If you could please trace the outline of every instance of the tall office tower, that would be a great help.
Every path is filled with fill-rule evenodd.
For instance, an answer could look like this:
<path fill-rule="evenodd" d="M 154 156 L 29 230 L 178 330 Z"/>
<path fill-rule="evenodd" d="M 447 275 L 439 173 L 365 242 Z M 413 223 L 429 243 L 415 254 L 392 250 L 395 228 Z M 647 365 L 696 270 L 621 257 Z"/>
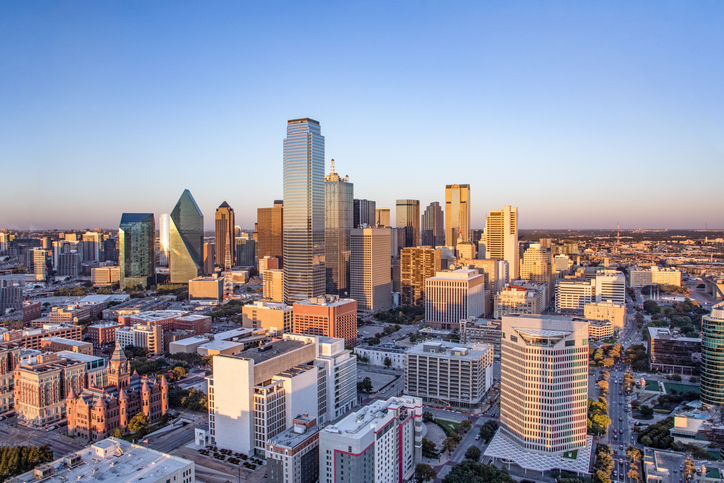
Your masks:
<path fill-rule="evenodd" d="M 549 470 L 553 468 L 587 472 L 592 446 L 592 436 L 587 436 L 588 364 L 589 323 L 585 320 L 556 316 L 507 315 L 501 319 L 501 372 L 500 429 L 485 452 L 488 457 L 512 460 L 525 469 Z M 575 453 L 562 454 L 577 449 Z"/>
<path fill-rule="evenodd" d="M 215 258 L 216 248 L 214 243 L 208 243 L 204 242 L 203 245 L 203 275 L 209 275 L 214 273 L 214 264 Z"/>
<path fill-rule="evenodd" d="M 350 291 L 350 297 L 358 302 L 358 310 L 367 311 L 376 311 L 383 308 L 387 308 L 392 305 L 391 294 L 390 243 L 390 230 L 386 228 L 360 228 L 351 230 L 351 255 L 350 272 L 351 276 Z"/>
<path fill-rule="evenodd" d="M 721 355 L 724 351 L 724 302 L 720 302 L 713 307 L 710 314 L 702 317 L 701 371 L 701 402 L 708 407 L 715 406 L 724 406 L 724 360 Z"/>
<path fill-rule="evenodd" d="M 203 266 L 203 215 L 188 189 L 185 189 L 170 216 L 170 256 L 169 263 L 170 283 L 175 284 L 184 284 L 202 274 Z"/>
<path fill-rule="evenodd" d="M 357 346 L 357 301 L 350 299 L 340 298 L 335 295 L 327 295 L 293 303 L 293 333 L 333 337 L 344 339 L 345 346 L 353 347 Z"/>
<path fill-rule="evenodd" d="M 459 321 L 471 317 L 481 317 L 486 311 L 485 300 L 486 296 L 485 283 L 485 276 L 476 269 L 456 269 L 458 270 L 441 271 L 425 281 L 425 321 L 434 329 L 454 330 L 459 328 Z"/>
<path fill-rule="evenodd" d="M 331 421 L 351 408 L 356 401 L 356 361 L 341 339 L 308 335 L 284 334 L 281 339 L 257 348 L 248 349 L 236 355 L 216 355 L 213 361 L 213 375 L 208 378 L 209 392 L 209 430 L 213 442 L 220 447 L 247 454 L 264 451 L 268 440 L 292 426 L 294 417 L 302 413 L 317 419 L 321 424 Z"/>
<path fill-rule="evenodd" d="M 236 248 L 235 239 L 235 220 L 234 211 L 225 200 L 216 210 L 215 219 L 215 235 L 216 265 L 226 268 L 230 268 L 236 265 L 236 259 L 235 252 Z"/>
<path fill-rule="evenodd" d="M 326 281 L 326 294 L 349 294 L 350 233 L 353 222 L 353 184 L 349 182 L 348 176 L 340 177 L 335 171 L 334 159 L 332 160 L 330 174 L 325 177 L 325 259 Z"/>
<path fill-rule="evenodd" d="M 445 223 L 442 209 L 438 202 L 431 202 L 422 215 L 421 220 L 421 245 L 426 246 L 435 247 L 444 246 L 445 242 Z"/>
<path fill-rule="evenodd" d="M 118 245 L 119 241 L 118 237 L 112 237 L 103 241 L 103 260 L 117 263 L 119 255 Z M 54 247 L 56 242 L 53 242 Z"/>
<path fill-rule="evenodd" d="M 424 246 L 422 247 L 407 247 L 402 250 L 400 258 L 400 280 L 401 284 L 400 293 L 400 305 L 424 305 L 425 301 L 425 282 L 429 277 L 434 277 L 437 272 L 441 270 L 441 250 Z"/>
<path fill-rule="evenodd" d="M 41 281 L 46 279 L 46 250 L 36 247 L 31 250 L 32 258 L 31 257 L 32 265 L 32 270 L 35 276 L 35 281 Z"/>
<path fill-rule="evenodd" d="M 153 213 L 124 213 L 121 218 L 119 229 L 119 249 L 120 283 L 121 288 L 140 286 L 147 288 L 151 285 L 155 277 L 155 258 L 154 254 L 155 236 L 155 226 Z"/>
<path fill-rule="evenodd" d="M 325 141 L 322 135 L 319 122 L 308 118 L 288 120 L 287 129 L 287 136 L 284 141 L 283 184 L 284 200 L 283 235 L 283 262 L 285 289 L 285 302 L 291 303 L 325 294 L 325 250 L 324 157 Z"/>
<path fill-rule="evenodd" d="M 374 201 L 363 199 L 353 199 L 353 228 L 359 228 L 365 225 L 372 227 L 376 225 L 376 202 Z"/>
<path fill-rule="evenodd" d="M 353 482 L 366 482 L 395 483 L 409 480 L 413 475 L 416 466 L 422 459 L 422 399 L 413 397 L 403 396 L 373 402 L 337 422 L 322 429 L 319 434 L 319 481 L 324 483 Z"/>
<path fill-rule="evenodd" d="M 245 267 L 256 265 L 255 255 L 256 249 L 256 242 L 252 239 L 238 237 L 235 242 L 236 244 L 236 265 Z"/>
<path fill-rule="evenodd" d="M 0 233 L 0 252 L 7 250 L 8 246 L 8 234 L 6 233 Z"/>
<path fill-rule="evenodd" d="M 160 254 L 159 261 L 161 266 L 169 266 L 170 242 L 170 215 L 166 213 L 159 216 L 159 242 Z"/>
<path fill-rule="evenodd" d="M 84 262 L 96 262 L 100 261 L 100 254 L 102 237 L 100 233 L 94 232 L 87 232 L 83 234 L 82 243 L 83 251 L 82 258 Z"/>
<path fill-rule="evenodd" d="M 70 252 L 60 254 L 57 272 L 58 276 L 65 276 L 75 278 L 82 274 L 82 267 L 80 255 L 77 251 L 72 251 Z"/>
<path fill-rule="evenodd" d="M 447 185 L 445 189 L 445 246 L 457 246 L 457 242 L 461 233 L 463 242 L 470 242 L 470 184 L 464 184 L 460 185 L 455 184 L 451 185 Z"/>
<path fill-rule="evenodd" d="M 549 283 L 551 279 L 551 265 L 549 261 L 550 258 L 546 250 L 539 244 L 534 243 L 530 245 L 528 249 L 524 253 L 522 263 L 520 267 L 520 278 L 542 283 Z"/>
<path fill-rule="evenodd" d="M 266 256 L 278 258 L 283 263 L 283 244 L 284 226 L 283 222 L 284 218 L 283 201 L 276 199 L 272 208 L 259 208 L 257 211 L 256 238 L 257 246 L 257 257 L 261 260 Z"/>
<path fill-rule="evenodd" d="M 390 216 L 390 208 L 386 207 L 384 208 L 376 208 L 376 221 L 375 225 L 378 227 L 391 227 Z"/>
<path fill-rule="evenodd" d="M 483 258 L 504 260 L 508 262 L 509 280 L 517 279 L 519 275 L 518 230 L 518 215 L 517 208 L 512 208 L 506 205 L 503 210 L 491 211 L 487 218 L 485 230 L 479 245 L 480 252 L 484 254 Z"/>
<path fill-rule="evenodd" d="M 404 242 L 404 247 L 416 247 L 420 245 L 420 209 L 419 200 L 396 200 L 396 225 L 405 229 Z"/>

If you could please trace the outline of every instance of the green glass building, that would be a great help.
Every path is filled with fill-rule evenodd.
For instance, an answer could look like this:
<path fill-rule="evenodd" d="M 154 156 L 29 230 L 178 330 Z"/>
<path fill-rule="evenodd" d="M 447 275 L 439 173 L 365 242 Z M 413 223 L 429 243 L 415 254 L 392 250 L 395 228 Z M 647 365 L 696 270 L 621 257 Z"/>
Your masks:
<path fill-rule="evenodd" d="M 713 307 L 711 314 L 702 317 L 702 342 L 701 349 L 702 353 L 700 399 L 705 406 L 724 405 L 724 301 Z"/>
<path fill-rule="evenodd" d="M 153 213 L 123 213 L 119 226 L 119 249 L 120 283 L 121 288 L 141 286 L 145 289 L 154 283 L 155 277 L 155 255 L 154 251 L 155 237 L 155 222 Z"/>
<path fill-rule="evenodd" d="M 169 267 L 170 283 L 175 284 L 187 283 L 192 279 L 197 277 L 203 273 L 203 216 L 189 190 L 185 189 L 170 216 L 170 244 Z"/>

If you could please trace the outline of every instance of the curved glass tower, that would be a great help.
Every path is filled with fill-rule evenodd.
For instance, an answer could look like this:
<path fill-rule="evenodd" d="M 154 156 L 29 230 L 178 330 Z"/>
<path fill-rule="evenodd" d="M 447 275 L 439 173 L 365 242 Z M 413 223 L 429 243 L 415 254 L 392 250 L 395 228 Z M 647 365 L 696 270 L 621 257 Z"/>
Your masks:
<path fill-rule="evenodd" d="M 154 251 L 155 239 L 155 228 L 154 215 L 150 213 L 123 213 L 119 225 L 119 249 L 120 283 L 121 288 L 134 287 L 140 284 L 145 290 L 153 282 L 155 274 L 155 255 Z"/>
<path fill-rule="evenodd" d="M 700 399 L 705 406 L 724 405 L 724 301 L 713 307 L 711 314 L 702 317 L 702 342 L 701 349 L 702 353 L 701 372 L 701 389 Z"/>
<path fill-rule="evenodd" d="M 283 245 L 285 302 L 291 303 L 322 295 L 325 291 L 325 239 L 324 137 L 322 136 L 319 122 L 308 118 L 289 120 L 287 126 L 287 136 L 284 140 L 283 181 L 284 212 L 283 219 Z"/>
<path fill-rule="evenodd" d="M 201 274 L 203 266 L 202 256 L 203 252 L 203 216 L 190 192 L 187 188 L 181 196 L 170 216 L 170 249 L 169 270 L 171 283 L 185 283 Z"/>

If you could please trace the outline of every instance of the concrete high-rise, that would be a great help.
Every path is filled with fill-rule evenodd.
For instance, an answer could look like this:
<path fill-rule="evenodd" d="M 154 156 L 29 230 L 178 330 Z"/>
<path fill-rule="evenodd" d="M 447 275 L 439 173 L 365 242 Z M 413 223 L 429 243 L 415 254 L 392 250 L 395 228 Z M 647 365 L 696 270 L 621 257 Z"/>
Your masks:
<path fill-rule="evenodd" d="M 479 245 L 479 252 L 485 254 L 481 258 L 505 260 L 508 264 L 509 280 L 517 279 L 519 275 L 518 228 L 518 215 L 517 208 L 512 208 L 506 205 L 503 210 L 490 211 L 486 221 L 486 226 Z"/>
<path fill-rule="evenodd" d="M 426 246 L 420 247 L 409 247 L 402 250 L 400 258 L 400 280 L 401 284 L 400 297 L 400 305 L 424 305 L 425 301 L 425 284 L 427 279 L 435 276 L 436 273 L 441 270 L 441 254 L 440 250 Z"/>
<path fill-rule="evenodd" d="M 343 179 L 334 170 L 334 160 L 332 160 L 331 171 L 325 178 L 325 254 L 326 294 L 349 294 L 350 233 L 353 223 L 353 186 L 346 175 Z"/>
<path fill-rule="evenodd" d="M 358 302 L 358 310 L 365 311 L 375 311 L 392 306 L 391 292 L 390 233 L 389 228 L 360 228 L 351 230 L 351 253 L 350 272 L 351 276 L 350 291 L 350 297 Z"/>
<path fill-rule="evenodd" d="M 170 216 L 170 251 L 169 270 L 171 283 L 184 284 L 202 274 L 203 268 L 203 215 L 188 189 L 185 189 Z"/>
<path fill-rule="evenodd" d="M 376 223 L 375 223 L 377 227 L 391 227 L 390 216 L 390 208 L 386 207 L 384 208 L 376 208 Z"/>
<path fill-rule="evenodd" d="M 236 249 L 235 236 L 235 218 L 234 211 L 225 200 L 217 209 L 215 215 L 215 261 L 217 266 L 226 268 L 230 268 L 236 265 L 236 260 L 235 253 Z"/>
<path fill-rule="evenodd" d="M 701 365 L 701 402 L 707 406 L 724 406 L 724 301 L 713 307 L 710 314 L 702 317 L 702 339 L 701 350 L 702 354 Z"/>
<path fill-rule="evenodd" d="M 257 211 L 257 223 L 256 228 L 257 240 L 257 257 L 261 260 L 266 256 L 278 258 L 283 265 L 283 239 L 284 232 L 283 221 L 284 219 L 283 200 L 275 200 L 272 208 L 259 208 Z"/>
<path fill-rule="evenodd" d="M 322 135 L 319 122 L 308 118 L 289 120 L 287 126 L 287 136 L 284 141 L 283 184 L 284 199 L 283 236 L 283 261 L 285 292 L 285 302 L 290 303 L 325 294 L 325 252 L 324 157 L 325 141 Z"/>
<path fill-rule="evenodd" d="M 470 242 L 470 184 L 464 184 L 460 185 L 454 184 L 452 185 L 447 185 L 445 189 L 445 246 L 456 247 L 459 238 L 462 233 L 462 242 Z"/>
<path fill-rule="evenodd" d="M 486 312 L 485 301 L 485 276 L 476 269 L 457 269 L 459 270 L 440 271 L 433 277 L 428 278 L 425 282 L 425 320 L 433 329 L 458 329 L 460 320 L 470 317 L 480 317 Z"/>
<path fill-rule="evenodd" d="M 419 200 L 401 199 L 396 201 L 396 223 L 397 227 L 404 228 L 405 232 L 404 237 L 404 247 L 416 247 L 420 245 L 420 205 Z"/>
<path fill-rule="evenodd" d="M 445 223 L 442 209 L 438 202 L 432 202 L 425 210 L 421 218 L 421 245 L 433 247 L 445 246 Z"/>
<path fill-rule="evenodd" d="M 102 238 L 102 234 L 97 232 L 90 232 L 90 231 L 83 234 L 82 241 L 82 258 L 84 262 L 96 262 L 100 261 L 100 257 Z"/>
<path fill-rule="evenodd" d="M 525 469 L 547 470 L 555 468 L 577 471 L 587 472 L 593 438 L 587 435 L 587 427 L 589 324 L 587 320 L 556 316 L 507 315 L 502 317 L 501 332 L 501 381 L 500 420 L 501 428 L 484 454 L 489 457 L 510 459 Z M 562 457 L 562 453 L 578 449 L 574 456 Z"/>
<path fill-rule="evenodd" d="M 550 283 L 551 279 L 551 270 L 550 257 L 548 251 L 539 244 L 535 243 L 530 245 L 528 249 L 524 252 L 522 263 L 520 267 L 520 278 L 542 283 Z"/>
<path fill-rule="evenodd" d="M 376 225 L 376 202 L 371 200 L 361 199 L 353 199 L 353 228 L 359 228 L 366 225 L 371 227 Z"/>
<path fill-rule="evenodd" d="M 150 213 L 124 213 L 121 218 L 119 228 L 119 250 L 120 284 L 121 288 L 140 286 L 147 288 L 155 281 L 155 256 L 154 252 L 155 238 L 155 228 L 154 215 Z"/>

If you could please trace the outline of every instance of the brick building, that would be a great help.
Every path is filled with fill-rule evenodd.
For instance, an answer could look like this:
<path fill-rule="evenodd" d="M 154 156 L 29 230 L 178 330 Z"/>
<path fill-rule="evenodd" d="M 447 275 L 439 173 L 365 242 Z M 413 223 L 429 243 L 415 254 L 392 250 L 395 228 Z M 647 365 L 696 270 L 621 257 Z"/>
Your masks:
<path fill-rule="evenodd" d="M 353 347 L 357 345 L 357 302 L 352 299 L 341 299 L 335 295 L 326 295 L 301 301 L 293 304 L 293 332 L 299 334 L 307 334 L 345 339 L 345 346 Z"/>
<path fill-rule="evenodd" d="M 123 325 L 117 322 L 108 322 L 106 321 L 88 326 L 87 330 L 87 334 L 91 342 L 95 348 L 101 348 L 111 344 L 115 344 L 115 330 Z"/>
<path fill-rule="evenodd" d="M 202 335 L 211 332 L 212 326 L 212 322 L 211 317 L 207 316 L 193 315 L 187 315 L 185 316 L 177 317 L 173 325 L 173 330 L 177 331 L 186 330 L 193 331 L 193 335 Z"/>
<path fill-rule="evenodd" d="M 2 341 L 17 343 L 24 349 L 34 349 L 39 350 L 41 347 L 41 340 L 46 337 L 59 337 L 76 340 L 81 340 L 82 336 L 82 328 L 79 326 L 63 324 L 45 324 L 40 328 L 8 331 L 2 334 Z"/>
<path fill-rule="evenodd" d="M 10 410 L 13 406 L 14 402 L 14 369 L 18 364 L 21 351 L 21 347 L 17 344 L 0 342 L 0 413 Z"/>

